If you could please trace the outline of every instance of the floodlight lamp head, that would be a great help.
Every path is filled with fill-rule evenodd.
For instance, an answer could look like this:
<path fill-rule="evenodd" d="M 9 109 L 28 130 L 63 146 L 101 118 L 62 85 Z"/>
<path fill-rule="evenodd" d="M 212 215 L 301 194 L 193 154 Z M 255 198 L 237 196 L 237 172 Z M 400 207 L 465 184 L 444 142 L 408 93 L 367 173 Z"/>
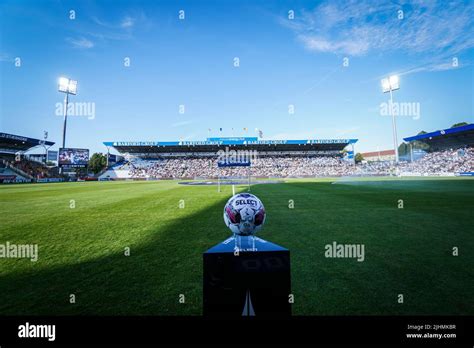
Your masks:
<path fill-rule="evenodd" d="M 383 93 L 385 93 L 396 90 L 400 88 L 399 81 L 399 76 L 397 75 L 391 75 L 390 77 L 382 79 L 381 81 Z"/>
<path fill-rule="evenodd" d="M 76 95 L 77 93 L 77 81 L 69 79 L 65 77 L 60 77 L 59 80 L 58 90 L 64 93 Z"/>
<path fill-rule="evenodd" d="M 383 93 L 386 93 L 390 91 L 390 83 L 388 78 L 385 78 L 381 80 L 381 82 Z"/>
<path fill-rule="evenodd" d="M 396 90 L 400 88 L 399 81 L 399 76 L 397 75 L 393 75 L 389 77 L 390 86 L 392 90 Z"/>

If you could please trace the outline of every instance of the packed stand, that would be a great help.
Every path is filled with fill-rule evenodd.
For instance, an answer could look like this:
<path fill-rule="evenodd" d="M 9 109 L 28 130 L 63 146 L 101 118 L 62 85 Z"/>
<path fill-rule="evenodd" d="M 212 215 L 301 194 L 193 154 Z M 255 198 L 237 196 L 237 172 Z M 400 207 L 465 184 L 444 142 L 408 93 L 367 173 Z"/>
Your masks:
<path fill-rule="evenodd" d="M 131 178 L 213 178 L 231 176 L 239 176 L 244 177 L 249 175 L 249 167 L 235 167 L 219 168 L 217 165 L 217 158 L 209 157 L 182 157 L 180 158 L 172 158 L 149 160 L 141 160 L 143 159 L 132 160 L 119 168 L 122 169 L 129 169 Z M 254 177 L 289 177 L 312 176 L 337 176 L 349 174 L 353 171 L 353 164 L 336 157 L 327 157 L 281 156 L 267 156 L 260 157 L 253 161 L 250 170 L 250 175 Z"/>
<path fill-rule="evenodd" d="M 8 162 L 9 165 L 17 169 L 18 169 L 32 177 L 36 179 L 50 178 L 58 176 L 57 170 L 48 168 L 48 167 L 41 163 L 34 161 L 23 159 L 19 161 L 12 161 Z"/>
<path fill-rule="evenodd" d="M 474 172 L 474 148 L 468 147 L 469 148 L 453 149 L 437 152 L 429 153 L 417 161 L 401 163 L 399 167 L 400 172 L 406 172 L 426 174 L 429 175 L 447 173 Z"/>
<path fill-rule="evenodd" d="M 245 177 L 249 175 L 249 169 L 251 177 L 313 177 L 336 176 L 368 176 L 399 175 L 403 173 L 417 173 L 423 175 L 433 175 L 447 173 L 474 172 L 474 148 L 460 149 L 429 153 L 421 159 L 414 162 L 401 162 L 397 164 L 389 161 L 371 162 L 364 162 L 356 165 L 339 157 L 323 156 L 313 156 L 305 155 L 299 156 L 289 155 L 261 156 L 252 161 L 251 169 L 247 167 L 217 168 L 217 157 L 198 157 L 194 156 L 182 157 L 171 157 L 147 160 L 134 157 L 117 169 L 128 170 L 131 178 L 145 179 L 150 178 L 166 179 L 234 177 Z"/>

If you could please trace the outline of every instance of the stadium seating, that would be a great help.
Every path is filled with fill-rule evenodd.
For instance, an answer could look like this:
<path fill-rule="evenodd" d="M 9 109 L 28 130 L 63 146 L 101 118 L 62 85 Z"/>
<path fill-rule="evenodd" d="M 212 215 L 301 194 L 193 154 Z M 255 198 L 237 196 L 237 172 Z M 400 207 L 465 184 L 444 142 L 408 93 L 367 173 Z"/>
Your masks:
<path fill-rule="evenodd" d="M 399 169 L 402 172 L 418 173 L 428 175 L 447 173 L 474 172 L 474 148 L 464 148 L 460 149 L 452 149 L 436 152 L 429 153 L 416 162 L 406 162 L 401 165 Z"/>
<path fill-rule="evenodd" d="M 32 180 L 28 178 L 19 174 L 18 171 L 14 171 L 14 170 L 2 164 L 1 166 L 0 164 L 0 183 L 12 183 L 29 182 Z"/>
<path fill-rule="evenodd" d="M 350 161 L 346 161 L 339 157 L 324 156 L 288 155 L 279 154 L 259 157 L 252 164 L 250 171 L 251 177 L 312 177 L 364 175 L 400 175 L 400 173 L 410 173 L 422 175 L 453 174 L 461 172 L 474 172 L 474 148 L 465 148 L 454 150 L 448 150 L 430 153 L 416 162 L 400 162 L 397 166 L 392 162 L 374 162 L 362 163 L 355 166 Z M 114 165 L 101 175 L 101 179 L 183 179 L 229 177 L 244 177 L 249 175 L 248 167 L 217 168 L 217 157 L 203 156 L 194 156 L 190 155 L 183 157 L 166 157 L 151 159 L 135 157 L 130 157 L 128 161 Z"/>
<path fill-rule="evenodd" d="M 25 159 L 20 160 L 22 161 L 12 161 L 8 162 L 8 165 L 21 174 L 26 177 L 36 179 L 51 178 L 60 176 L 57 168 L 49 168 L 43 164 L 38 162 Z"/>

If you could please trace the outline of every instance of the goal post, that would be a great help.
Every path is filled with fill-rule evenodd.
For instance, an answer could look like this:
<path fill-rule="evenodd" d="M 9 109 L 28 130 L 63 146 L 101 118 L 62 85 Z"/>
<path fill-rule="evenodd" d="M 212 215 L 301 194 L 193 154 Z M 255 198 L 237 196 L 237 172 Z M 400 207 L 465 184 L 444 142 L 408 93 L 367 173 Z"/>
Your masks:
<path fill-rule="evenodd" d="M 251 162 L 249 159 L 237 160 L 224 159 L 224 160 L 217 160 L 218 172 L 218 192 L 222 192 L 222 185 L 232 185 L 232 191 L 235 195 L 235 185 L 246 185 L 249 192 L 250 191 L 251 179 Z M 226 169 L 231 169 L 231 175 L 222 175 L 222 170 Z M 235 173 L 232 173 L 233 169 L 235 169 Z"/>
<path fill-rule="evenodd" d="M 217 188 L 218 192 L 222 192 L 224 186 L 232 186 L 233 194 L 235 194 L 235 186 L 247 186 L 247 190 L 250 191 L 251 184 L 251 180 L 250 169 L 245 176 L 218 176 L 217 181 Z"/>

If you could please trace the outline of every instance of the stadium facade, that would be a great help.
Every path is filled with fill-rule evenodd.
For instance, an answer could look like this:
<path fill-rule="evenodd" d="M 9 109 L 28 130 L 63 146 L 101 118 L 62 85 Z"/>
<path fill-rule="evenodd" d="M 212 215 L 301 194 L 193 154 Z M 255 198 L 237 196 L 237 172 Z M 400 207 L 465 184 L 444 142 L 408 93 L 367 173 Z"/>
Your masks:
<path fill-rule="evenodd" d="M 125 157 L 127 162 L 123 165 L 118 163 L 100 177 L 104 179 L 133 178 L 137 179 L 160 178 L 173 178 L 190 179 L 198 177 L 205 178 L 254 176 L 261 177 L 273 177 L 304 176 L 312 174 L 301 169 L 317 161 L 322 165 L 335 161 L 337 165 L 343 161 L 348 165 L 354 165 L 354 144 L 359 140 L 355 139 L 315 139 L 293 140 L 260 140 L 256 137 L 229 137 L 225 138 L 208 138 L 203 141 L 136 142 L 127 142 L 119 141 L 102 143 L 109 149 L 113 148 Z M 251 167 L 250 172 L 242 167 L 243 162 L 235 163 L 235 169 L 228 165 L 223 169 L 219 163 L 222 155 L 234 156 L 242 153 L 249 154 L 248 162 Z"/>
<path fill-rule="evenodd" d="M 474 125 L 468 125 L 405 138 L 410 147 L 410 156 L 396 164 L 390 157 L 380 161 L 355 164 L 354 145 L 358 139 L 317 139 L 295 140 L 260 140 L 256 138 L 209 138 L 204 141 L 140 142 L 103 142 L 109 150 L 113 148 L 124 156 L 125 160 L 112 166 L 99 179 L 196 179 L 249 177 L 264 178 L 319 177 L 391 175 L 408 176 L 438 176 L 471 175 L 474 171 Z M 219 155 L 224 149 L 227 153 L 252 152 L 257 154 L 257 158 L 251 161 L 251 168 L 222 168 L 218 159 Z"/>
<path fill-rule="evenodd" d="M 43 165 L 28 161 L 29 162 L 23 161 L 23 154 L 28 151 L 41 146 L 46 149 L 49 148 L 55 144 L 54 142 L 43 140 L 12 134 L 4 133 L 0 133 L 0 183 L 20 183 L 31 182 L 39 178 L 35 174 L 45 172 Z"/>
<path fill-rule="evenodd" d="M 398 164 L 389 156 L 381 156 L 382 152 L 376 153 L 378 161 L 366 161 L 356 164 L 354 146 L 359 139 L 262 140 L 256 137 L 239 137 L 211 138 L 201 141 L 112 141 L 103 143 L 107 148 L 107 166 L 102 172 L 87 179 L 104 180 L 129 179 L 137 180 L 160 179 L 177 179 L 266 178 L 365 176 L 385 176 L 389 175 L 410 176 L 433 176 L 474 175 L 474 124 L 468 124 L 463 126 L 440 130 L 404 138 L 405 153 Z M 52 162 L 59 157 L 58 151 L 45 151 L 55 143 L 53 142 L 0 132 L 0 182 L 8 183 L 29 182 L 48 182 L 80 179 L 87 175 L 87 168 L 81 168 L 83 174 L 60 173 L 59 168 L 67 168 L 71 163 L 58 163 L 58 166 L 49 166 L 44 163 L 45 159 Z M 24 154 L 37 147 L 43 149 L 47 155 L 30 156 Z M 81 166 L 86 166 L 88 156 L 79 156 L 82 162 Z M 88 152 L 88 149 L 62 149 L 78 151 Z M 110 154 L 112 150 L 121 155 Z M 75 155 L 73 164 L 77 165 Z"/>
<path fill-rule="evenodd" d="M 255 137 L 230 137 L 226 138 L 208 138 L 204 141 L 180 141 L 158 142 L 126 142 L 120 141 L 103 143 L 107 148 L 113 147 L 120 153 L 124 155 L 131 155 L 145 157 L 187 156 L 192 155 L 198 156 L 202 155 L 215 156 L 219 150 L 228 147 L 234 150 L 251 150 L 258 151 L 260 155 L 291 154 L 340 155 L 343 149 L 356 143 L 359 139 L 318 139 L 296 140 L 259 140 Z"/>
<path fill-rule="evenodd" d="M 5 133 L 0 133 L 0 158 L 5 159 L 12 159 L 16 156 L 14 154 L 23 153 L 32 149 L 39 146 L 43 146 L 50 147 L 56 143 L 53 142 L 17 135 Z"/>
<path fill-rule="evenodd" d="M 469 124 L 467 125 L 450 128 L 417 135 L 404 138 L 404 141 L 414 145 L 415 148 L 417 144 L 422 143 L 428 152 L 441 151 L 449 149 L 456 149 L 466 147 L 474 147 L 474 124 Z"/>
<path fill-rule="evenodd" d="M 391 149 L 392 150 L 385 150 L 370 152 L 361 153 L 362 156 L 365 161 L 394 161 L 395 159 L 395 150 Z"/>

